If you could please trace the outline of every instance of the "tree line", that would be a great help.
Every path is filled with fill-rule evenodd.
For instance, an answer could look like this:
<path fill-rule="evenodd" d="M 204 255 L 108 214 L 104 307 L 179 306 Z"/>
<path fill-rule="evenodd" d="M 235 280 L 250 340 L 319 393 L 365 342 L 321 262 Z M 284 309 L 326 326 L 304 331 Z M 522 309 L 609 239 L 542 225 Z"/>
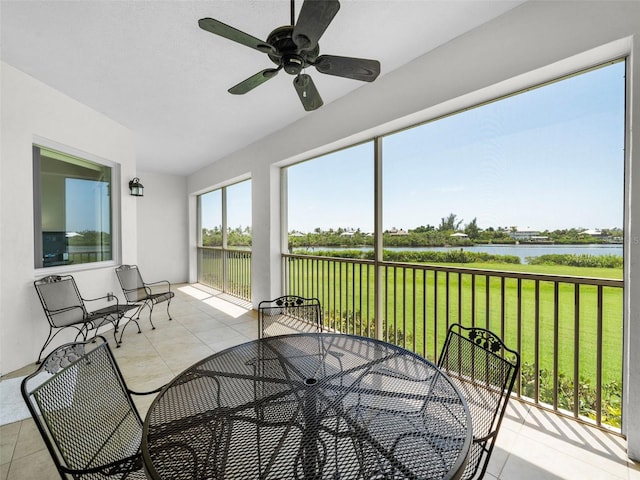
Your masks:
<path fill-rule="evenodd" d="M 386 247 L 414 247 L 469 246 L 476 244 L 514 244 L 518 241 L 511 235 L 516 231 L 515 227 L 497 227 L 479 228 L 476 217 L 466 224 L 456 214 L 452 213 L 442 218 L 439 225 L 422 225 L 405 231 L 394 228 L 383 231 L 383 242 Z M 372 247 L 374 242 L 373 235 L 360 229 L 342 228 L 323 230 L 319 227 L 310 232 L 290 231 L 288 239 L 289 249 L 300 248 L 333 247 Z M 585 228 L 562 229 L 541 231 L 539 236 L 547 238 L 538 241 L 557 244 L 589 244 L 621 242 L 623 234 L 622 229 L 603 229 L 597 237 L 583 234 Z M 251 247 L 251 227 L 240 227 L 229 228 L 227 234 L 227 246 Z M 202 246 L 222 246 L 222 231 L 220 227 L 202 228 Z M 467 236 L 452 236 L 457 233 L 463 233 Z"/>

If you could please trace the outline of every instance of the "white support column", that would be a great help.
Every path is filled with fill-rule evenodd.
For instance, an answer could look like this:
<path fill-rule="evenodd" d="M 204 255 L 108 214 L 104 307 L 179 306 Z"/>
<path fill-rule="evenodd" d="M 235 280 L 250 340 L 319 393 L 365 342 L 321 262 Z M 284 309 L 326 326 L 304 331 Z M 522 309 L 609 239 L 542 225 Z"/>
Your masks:
<path fill-rule="evenodd" d="M 281 194 L 280 167 L 261 164 L 252 170 L 252 305 L 256 309 L 260 301 L 279 297 L 281 292 Z"/>
<path fill-rule="evenodd" d="M 625 369 L 623 381 L 624 394 L 623 431 L 627 436 L 628 448 L 628 456 L 632 459 L 640 461 L 640 35 L 635 35 L 627 69 L 627 163 L 625 196 L 627 204 L 625 242 L 625 337 Z M 632 174 L 635 170 L 635 183 Z"/>

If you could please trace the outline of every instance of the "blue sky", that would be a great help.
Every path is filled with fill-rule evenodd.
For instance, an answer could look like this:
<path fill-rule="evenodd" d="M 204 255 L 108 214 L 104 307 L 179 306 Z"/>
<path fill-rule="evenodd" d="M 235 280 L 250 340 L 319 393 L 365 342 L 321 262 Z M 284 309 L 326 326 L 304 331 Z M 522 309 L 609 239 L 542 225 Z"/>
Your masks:
<path fill-rule="evenodd" d="M 538 229 L 622 227 L 623 221 L 624 105 L 624 61 L 388 136 L 383 138 L 383 226 L 409 229 L 428 224 L 437 226 L 442 218 L 453 212 L 465 224 L 476 218 L 480 228 L 517 226 Z M 289 230 L 312 231 L 316 228 L 359 228 L 364 231 L 373 231 L 373 146 L 370 142 L 289 167 Z M 250 225 L 249 181 L 228 189 L 229 227 Z"/>
<path fill-rule="evenodd" d="M 67 198 L 72 200 L 66 202 L 66 232 L 79 232 L 87 230 L 100 231 L 110 233 L 110 223 L 109 208 L 111 199 L 108 193 L 108 182 L 101 181 L 67 178 L 65 187 Z M 80 202 L 76 199 L 82 199 Z"/>

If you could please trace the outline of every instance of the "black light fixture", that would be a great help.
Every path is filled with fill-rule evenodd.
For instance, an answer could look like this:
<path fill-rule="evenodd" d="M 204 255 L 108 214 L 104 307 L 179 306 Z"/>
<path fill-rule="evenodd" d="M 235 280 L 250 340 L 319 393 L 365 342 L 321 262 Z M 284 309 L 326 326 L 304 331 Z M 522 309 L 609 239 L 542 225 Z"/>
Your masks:
<path fill-rule="evenodd" d="M 143 193 L 144 187 L 140 182 L 139 178 L 138 177 L 134 177 L 129 183 L 130 193 L 133 196 L 143 196 Z"/>

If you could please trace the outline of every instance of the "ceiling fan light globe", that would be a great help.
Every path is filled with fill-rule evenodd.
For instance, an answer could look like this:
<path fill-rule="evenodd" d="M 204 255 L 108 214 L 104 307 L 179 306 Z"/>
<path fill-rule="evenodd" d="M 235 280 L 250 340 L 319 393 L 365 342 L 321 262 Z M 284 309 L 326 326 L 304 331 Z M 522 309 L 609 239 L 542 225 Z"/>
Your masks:
<path fill-rule="evenodd" d="M 305 62 L 303 58 L 297 55 L 287 55 L 283 57 L 283 67 L 285 71 L 289 74 L 294 75 L 298 75 L 305 66 Z"/>

